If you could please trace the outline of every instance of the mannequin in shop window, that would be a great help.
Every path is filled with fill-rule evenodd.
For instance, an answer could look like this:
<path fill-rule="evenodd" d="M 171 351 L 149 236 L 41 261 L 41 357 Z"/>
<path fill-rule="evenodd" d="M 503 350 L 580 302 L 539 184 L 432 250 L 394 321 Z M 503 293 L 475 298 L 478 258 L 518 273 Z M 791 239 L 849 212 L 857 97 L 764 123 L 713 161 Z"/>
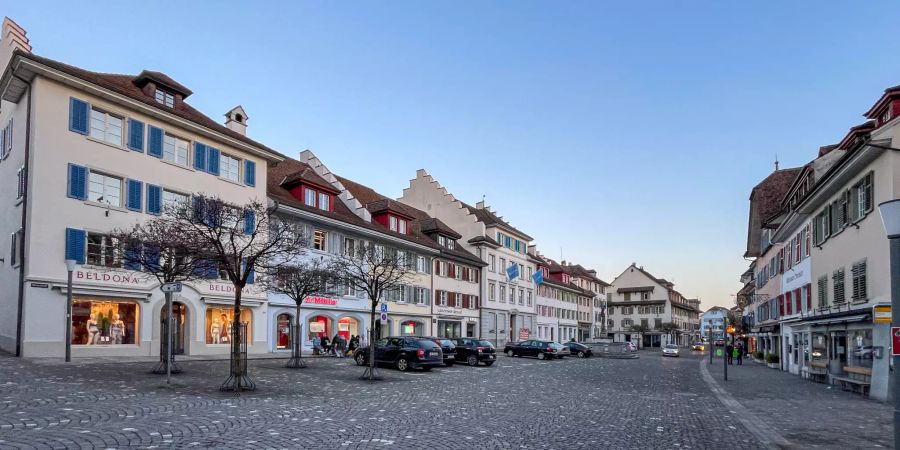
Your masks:
<path fill-rule="evenodd" d="M 210 330 L 211 339 L 213 344 L 219 344 L 222 330 L 222 325 L 219 319 L 214 319 L 211 325 Z"/>
<path fill-rule="evenodd" d="M 87 345 L 96 345 L 99 341 L 100 335 L 100 331 L 99 324 L 96 318 L 96 314 L 91 313 L 89 319 L 86 323 L 86 327 L 88 332 L 88 338 Z"/>
<path fill-rule="evenodd" d="M 220 339 L 221 343 L 229 343 L 229 337 L 230 327 L 232 326 L 232 322 L 228 320 L 228 318 L 225 314 L 221 314 L 220 318 L 223 325 L 220 335 Z"/>
<path fill-rule="evenodd" d="M 125 335 L 125 326 L 124 321 L 121 320 L 121 314 L 116 314 L 115 319 L 110 326 L 110 336 L 112 344 L 123 344 Z"/>

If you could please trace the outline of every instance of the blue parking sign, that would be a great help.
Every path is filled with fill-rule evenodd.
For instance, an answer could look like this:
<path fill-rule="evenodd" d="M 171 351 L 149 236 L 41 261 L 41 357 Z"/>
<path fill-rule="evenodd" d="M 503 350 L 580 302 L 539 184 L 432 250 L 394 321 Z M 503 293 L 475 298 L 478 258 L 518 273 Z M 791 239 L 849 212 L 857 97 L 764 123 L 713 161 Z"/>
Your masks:
<path fill-rule="evenodd" d="M 383 303 L 382 303 L 380 307 L 380 311 L 383 313 L 387 313 L 388 309 L 387 304 Z"/>

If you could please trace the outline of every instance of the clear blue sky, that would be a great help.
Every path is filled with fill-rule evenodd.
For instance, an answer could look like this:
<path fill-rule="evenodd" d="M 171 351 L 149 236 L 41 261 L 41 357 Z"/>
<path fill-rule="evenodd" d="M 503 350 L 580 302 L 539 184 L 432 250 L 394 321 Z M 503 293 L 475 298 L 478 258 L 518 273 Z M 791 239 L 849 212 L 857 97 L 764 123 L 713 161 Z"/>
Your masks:
<path fill-rule="evenodd" d="M 596 268 L 603 278 L 611 280 L 633 261 L 660 277 L 673 278 L 682 294 L 701 297 L 704 306 L 731 305 L 743 269 L 749 191 L 771 171 L 776 153 L 785 168 L 811 160 L 820 145 L 837 142 L 888 86 L 900 84 L 900 40 L 894 38 L 899 2 L 668 2 L 286 2 L 260 10 L 244 2 L 165 2 L 143 5 L 111 1 L 101 8 L 82 3 L 6 2 L 4 12 L 27 29 L 36 53 L 96 71 L 136 73 L 145 68 L 163 71 L 195 91 L 189 102 L 215 119 L 238 103 L 249 112 L 249 135 L 289 155 L 311 148 L 334 171 L 397 198 L 417 168 L 425 168 L 458 197 L 474 203 L 485 194 L 490 205 L 535 239 L 542 252 Z"/>

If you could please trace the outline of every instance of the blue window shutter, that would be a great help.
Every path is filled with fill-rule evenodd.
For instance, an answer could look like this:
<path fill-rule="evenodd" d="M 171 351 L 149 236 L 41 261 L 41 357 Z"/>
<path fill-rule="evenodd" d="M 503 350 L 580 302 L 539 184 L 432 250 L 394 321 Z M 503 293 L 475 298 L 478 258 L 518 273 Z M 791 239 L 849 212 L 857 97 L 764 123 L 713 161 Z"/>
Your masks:
<path fill-rule="evenodd" d="M 244 269 L 249 271 L 247 278 L 247 284 L 253 284 L 255 281 L 255 272 L 253 268 L 254 267 L 247 267 L 247 258 L 244 258 L 242 265 Z"/>
<path fill-rule="evenodd" d="M 85 264 L 85 255 L 86 235 L 84 230 L 66 228 L 65 241 L 65 259 L 70 259 L 74 260 L 79 264 Z"/>
<path fill-rule="evenodd" d="M 69 130 L 75 132 L 85 135 L 87 135 L 89 131 L 89 110 L 90 108 L 88 103 L 70 96 L 70 107 Z"/>
<path fill-rule="evenodd" d="M 211 279 L 219 279 L 219 273 L 217 264 L 213 261 L 206 261 L 206 278 Z"/>
<path fill-rule="evenodd" d="M 249 235 L 255 231 L 255 215 L 254 211 L 250 210 L 246 210 L 244 214 L 244 233 Z"/>
<path fill-rule="evenodd" d="M 129 179 L 127 181 L 127 200 L 126 205 L 127 209 L 140 212 L 142 209 L 142 197 L 143 199 L 142 191 L 143 183 L 137 180 Z"/>
<path fill-rule="evenodd" d="M 207 154 L 205 145 L 204 145 L 195 141 L 194 146 L 194 156 L 193 167 L 197 170 L 206 171 L 206 160 Z"/>
<path fill-rule="evenodd" d="M 207 171 L 211 174 L 218 176 L 220 173 L 220 153 L 219 149 L 207 146 Z"/>
<path fill-rule="evenodd" d="M 123 265 L 125 269 L 130 270 L 140 270 L 142 265 L 141 262 L 141 250 L 139 247 L 128 245 L 125 250 L 124 261 Z"/>
<path fill-rule="evenodd" d="M 255 161 L 245 160 L 244 163 L 244 184 L 250 186 L 255 186 L 255 178 L 256 172 Z"/>
<path fill-rule="evenodd" d="M 148 125 L 149 135 L 148 149 L 147 153 L 152 156 L 159 158 L 163 158 L 163 141 L 164 131 L 160 128 Z"/>
<path fill-rule="evenodd" d="M 153 185 L 147 184 L 147 212 L 150 214 L 157 215 L 161 214 L 162 210 L 161 197 L 161 186 Z"/>
<path fill-rule="evenodd" d="M 68 185 L 67 196 L 74 199 L 85 200 L 87 199 L 87 171 L 86 167 L 69 163 L 68 168 Z"/>
<path fill-rule="evenodd" d="M 135 151 L 144 152 L 144 123 L 134 119 L 128 119 L 128 142 L 127 144 L 129 148 Z"/>
<path fill-rule="evenodd" d="M 162 268 L 159 262 L 160 254 L 160 250 L 158 246 L 144 244 L 143 247 L 144 257 L 143 259 L 144 269 L 149 272 L 157 272 Z"/>

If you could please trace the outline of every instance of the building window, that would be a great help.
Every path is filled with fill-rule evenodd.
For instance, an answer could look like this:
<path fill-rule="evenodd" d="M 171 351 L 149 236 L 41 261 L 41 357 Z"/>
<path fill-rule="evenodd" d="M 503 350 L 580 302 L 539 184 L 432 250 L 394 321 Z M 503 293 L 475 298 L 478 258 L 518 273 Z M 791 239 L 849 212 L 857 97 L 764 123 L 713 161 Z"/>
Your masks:
<path fill-rule="evenodd" d="M 506 301 L 506 286 L 502 284 L 499 287 L 499 301 L 505 303 Z"/>
<path fill-rule="evenodd" d="M 304 203 L 308 206 L 312 207 L 316 207 L 316 202 L 317 194 L 315 190 L 309 189 L 304 189 Z"/>
<path fill-rule="evenodd" d="M 100 110 L 91 109 L 91 122 L 90 137 L 100 140 L 104 142 L 118 146 L 122 146 L 122 137 L 123 119 Z"/>
<path fill-rule="evenodd" d="M 188 153 L 189 145 L 188 141 L 166 134 L 164 137 L 163 159 L 177 164 L 183 166 L 188 166 Z"/>
<path fill-rule="evenodd" d="M 524 290 L 523 288 L 519 288 L 519 297 L 518 304 L 520 305 L 524 305 Z"/>
<path fill-rule="evenodd" d="M 88 233 L 87 238 L 87 264 L 96 266 L 111 267 L 121 267 L 121 245 L 117 239 L 106 235 L 95 233 Z"/>
<path fill-rule="evenodd" d="M 137 343 L 138 307 L 136 303 L 128 301 L 103 300 L 78 296 L 73 300 L 72 311 L 72 334 L 71 345 L 114 345 L 133 344 Z"/>
<path fill-rule="evenodd" d="M 167 190 L 163 190 L 163 204 L 164 212 L 171 214 L 188 203 L 189 196 L 187 195 Z"/>
<path fill-rule="evenodd" d="M 855 301 L 866 301 L 867 296 L 866 259 L 853 264 L 851 269 L 852 277 L 852 299 Z"/>
<path fill-rule="evenodd" d="M 327 232 L 320 230 L 314 230 L 313 248 L 317 250 L 323 251 L 327 251 Z"/>
<path fill-rule="evenodd" d="M 425 257 L 423 256 L 416 256 L 416 268 L 417 272 L 422 273 L 426 273 L 427 271 L 427 261 Z"/>
<path fill-rule="evenodd" d="M 533 294 L 531 290 L 528 290 L 526 295 L 527 305 L 527 306 L 531 306 L 532 304 L 532 296 Z"/>
<path fill-rule="evenodd" d="M 488 284 L 488 297 L 490 301 L 495 301 L 496 299 L 495 292 L 496 288 L 496 284 L 492 282 Z"/>
<path fill-rule="evenodd" d="M 508 298 L 509 304 L 515 304 L 515 288 L 514 286 L 510 286 L 508 292 L 509 292 L 509 296 Z"/>
<path fill-rule="evenodd" d="M 24 245 L 23 239 L 25 234 L 21 228 L 15 232 L 11 234 L 10 257 L 10 263 L 11 267 L 17 267 L 19 264 L 19 256 L 21 253 L 21 246 Z"/>
<path fill-rule="evenodd" d="M 870 172 L 853 186 L 850 192 L 853 218 L 858 219 L 862 218 L 868 214 L 873 208 L 872 182 L 873 174 Z"/>
<path fill-rule="evenodd" d="M 841 304 L 845 302 L 845 293 L 844 280 L 845 276 L 843 268 L 834 271 L 832 276 L 833 284 L 833 295 L 835 304 Z"/>
<path fill-rule="evenodd" d="M 439 306 L 447 306 L 448 302 L 448 293 L 445 291 L 438 291 Z"/>
<path fill-rule="evenodd" d="M 625 292 L 624 295 L 624 301 L 630 301 L 631 299 L 631 293 L 629 292 Z"/>
<path fill-rule="evenodd" d="M 108 204 L 112 206 L 121 207 L 121 203 L 122 179 L 117 177 L 107 175 L 95 172 L 91 172 L 89 176 L 89 192 L 88 199 L 89 201 Z"/>
<path fill-rule="evenodd" d="M 454 307 L 457 308 L 461 308 L 462 306 L 462 294 L 458 293 L 454 293 Z"/>
<path fill-rule="evenodd" d="M 226 154 L 222 153 L 220 155 L 220 173 L 221 177 L 234 182 L 239 182 L 240 178 L 239 168 L 241 163 L 238 159 Z"/>
<path fill-rule="evenodd" d="M 458 265 L 454 264 L 454 278 L 457 280 L 462 280 L 462 269 L 460 265 Z"/>
<path fill-rule="evenodd" d="M 230 343 L 231 331 L 232 324 L 234 321 L 234 310 L 230 307 L 208 307 L 206 314 L 206 344 L 225 344 Z M 253 336 L 251 328 L 251 319 L 252 315 L 250 311 L 242 308 L 239 318 L 240 323 L 247 325 L 246 332 L 248 336 Z M 311 333 L 313 327 L 309 327 Z"/>
<path fill-rule="evenodd" d="M 23 164 L 17 171 L 17 194 L 16 199 L 20 199 L 24 197 L 26 187 L 25 180 L 25 168 Z"/>
<path fill-rule="evenodd" d="M 174 107 L 174 96 L 169 93 L 159 89 L 156 89 L 155 94 L 155 101 L 168 107 Z"/>
<path fill-rule="evenodd" d="M 389 227 L 391 231 L 398 231 L 398 218 L 394 216 L 389 216 Z"/>
<path fill-rule="evenodd" d="M 495 255 L 491 254 L 489 254 L 489 263 L 490 271 L 492 272 L 496 272 L 496 267 L 495 263 L 496 263 L 495 259 Z"/>

